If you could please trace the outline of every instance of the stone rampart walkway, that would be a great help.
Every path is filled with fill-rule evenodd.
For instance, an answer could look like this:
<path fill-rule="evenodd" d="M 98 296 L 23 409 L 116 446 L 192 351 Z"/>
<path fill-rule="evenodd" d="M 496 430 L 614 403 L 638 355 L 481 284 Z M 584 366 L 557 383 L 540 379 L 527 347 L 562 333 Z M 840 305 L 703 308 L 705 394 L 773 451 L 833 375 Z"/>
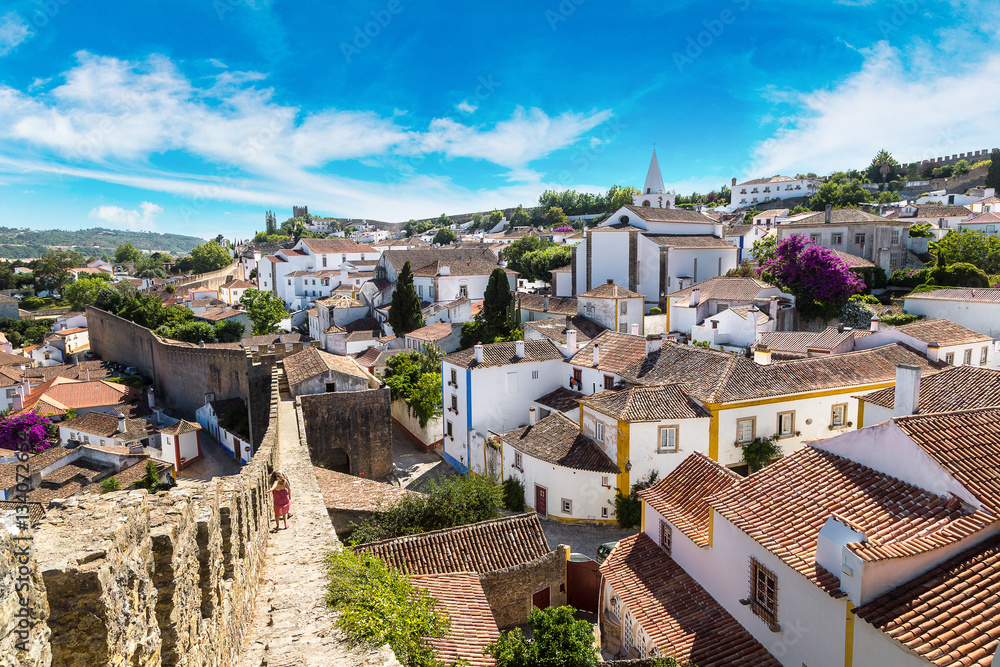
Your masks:
<path fill-rule="evenodd" d="M 289 477 L 292 491 L 291 511 L 293 516 L 288 522 L 288 529 L 270 535 L 258 601 L 239 667 L 390 667 L 399 665 L 388 648 L 377 651 L 359 651 L 350 649 L 342 635 L 332 628 L 334 614 L 324 604 L 326 581 L 323 554 L 339 544 L 316 481 L 308 451 L 300 441 L 294 402 L 287 394 L 282 394 L 279 410 L 279 469 Z"/>

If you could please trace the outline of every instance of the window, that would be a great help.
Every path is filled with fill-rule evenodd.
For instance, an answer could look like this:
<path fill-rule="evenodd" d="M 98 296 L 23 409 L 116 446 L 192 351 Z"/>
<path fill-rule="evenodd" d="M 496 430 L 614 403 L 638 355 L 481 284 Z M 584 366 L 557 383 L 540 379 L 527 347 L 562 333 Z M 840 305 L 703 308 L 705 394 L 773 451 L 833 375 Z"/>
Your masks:
<path fill-rule="evenodd" d="M 963 361 L 964 365 L 971 365 L 972 361 L 972 349 L 968 349 L 964 351 Z"/>
<path fill-rule="evenodd" d="M 292 283 L 291 279 L 288 279 L 288 282 L 287 280 L 289 287 Z"/>
<path fill-rule="evenodd" d="M 618 332 L 621 333 L 628 333 L 628 324 L 626 323 L 620 323 Z"/>
<path fill-rule="evenodd" d="M 981 350 L 980 361 L 980 365 L 984 365 L 987 363 L 988 353 L 988 347 L 983 347 Z"/>
<path fill-rule="evenodd" d="M 602 422 L 597 422 L 595 428 L 595 434 L 596 438 L 599 442 L 604 443 L 605 439 L 605 426 Z"/>
<path fill-rule="evenodd" d="M 839 404 L 832 406 L 831 423 L 833 427 L 841 427 L 846 424 L 847 408 L 847 404 Z"/>
<path fill-rule="evenodd" d="M 328 393 L 335 392 L 336 390 L 336 383 L 334 382 L 327 382 L 326 385 L 326 392 Z"/>
<path fill-rule="evenodd" d="M 627 315 L 627 302 L 622 302 L 620 306 L 620 314 L 623 315 Z"/>
<path fill-rule="evenodd" d="M 900 242 L 901 231 L 897 229 L 893 229 L 891 232 L 891 240 L 890 245 L 894 246 L 899 244 Z"/>
<path fill-rule="evenodd" d="M 458 407 L 457 396 L 455 395 L 451 395 L 451 410 L 457 414 L 458 412 Z"/>
<path fill-rule="evenodd" d="M 947 353 L 945 356 L 945 362 L 950 365 L 954 365 L 954 353 Z"/>
<path fill-rule="evenodd" d="M 604 506 L 606 507 L 602 507 L 602 518 L 608 518 L 609 514 L 608 507 Z"/>
<path fill-rule="evenodd" d="M 770 625 L 777 625 L 777 597 L 776 592 L 777 586 L 775 574 L 767 569 L 756 558 L 751 558 L 750 585 L 750 605 L 753 613 Z"/>
<path fill-rule="evenodd" d="M 521 452 L 515 452 L 514 457 L 514 462 L 513 467 L 523 472 L 523 456 Z"/>
<path fill-rule="evenodd" d="M 670 525 L 667 521 L 661 519 L 659 527 L 660 531 L 660 545 L 669 556 L 671 554 L 672 544 L 672 529 Z"/>
<path fill-rule="evenodd" d="M 506 374 L 507 380 L 507 393 L 509 394 L 518 393 L 517 371 L 514 372 L 509 372 Z"/>
<path fill-rule="evenodd" d="M 451 369 L 450 373 L 451 383 L 452 385 L 457 387 L 457 372 L 455 369 Z"/>
<path fill-rule="evenodd" d="M 570 384 L 572 389 L 574 386 L 579 390 L 582 386 L 582 369 L 575 368 L 573 371 L 573 375 Z"/>
<path fill-rule="evenodd" d="M 467 286 L 463 285 L 459 287 L 459 298 L 467 298 L 468 294 L 468 291 Z"/>
<path fill-rule="evenodd" d="M 755 437 L 755 418 L 749 418 L 745 419 L 741 419 L 737 421 L 737 441 L 741 443 L 751 442 Z"/>
<path fill-rule="evenodd" d="M 423 285 L 419 285 L 418 288 L 418 294 L 422 299 L 423 295 Z"/>
<path fill-rule="evenodd" d="M 449 419 L 446 423 L 445 433 L 449 438 L 453 439 L 453 424 Z"/>
<path fill-rule="evenodd" d="M 533 370 L 532 373 L 532 379 L 534 380 L 538 380 L 539 378 L 539 371 L 537 370 Z"/>
<path fill-rule="evenodd" d="M 854 243 L 857 245 L 864 245 L 866 240 L 866 235 L 863 233 L 855 233 Z"/>
<path fill-rule="evenodd" d="M 609 476 L 605 475 L 603 475 L 601 481 L 602 487 L 609 488 L 610 488 Z"/>
<path fill-rule="evenodd" d="M 324 255 L 322 257 L 322 267 L 327 267 L 327 257 L 328 256 Z"/>
<path fill-rule="evenodd" d="M 810 240 L 817 244 L 821 244 L 821 234 L 810 234 Z"/>
<path fill-rule="evenodd" d="M 786 412 L 778 413 L 778 419 L 777 430 L 779 437 L 788 437 L 794 435 L 794 411 L 790 411 Z"/>
<path fill-rule="evenodd" d="M 613 595 L 611 602 L 611 612 L 615 615 L 619 617 L 621 616 L 621 600 L 619 596 Z"/>
<path fill-rule="evenodd" d="M 843 245 L 843 233 L 833 233 L 831 236 L 831 245 Z"/>
<path fill-rule="evenodd" d="M 662 426 L 659 428 L 658 453 L 672 453 L 678 451 L 678 445 L 677 440 L 678 430 L 678 426 Z"/>
<path fill-rule="evenodd" d="M 89 443 L 89 437 L 88 435 L 84 435 L 83 438 L 84 443 L 90 444 Z"/>
<path fill-rule="evenodd" d="M 614 385 L 614 377 L 609 375 L 604 375 L 604 389 L 613 389 Z"/>
<path fill-rule="evenodd" d="M 564 498 L 561 501 L 562 512 L 566 514 L 572 514 L 572 500 Z"/>
<path fill-rule="evenodd" d="M 311 284 L 314 285 L 316 285 L 316 281 L 317 280 L 313 279 Z"/>

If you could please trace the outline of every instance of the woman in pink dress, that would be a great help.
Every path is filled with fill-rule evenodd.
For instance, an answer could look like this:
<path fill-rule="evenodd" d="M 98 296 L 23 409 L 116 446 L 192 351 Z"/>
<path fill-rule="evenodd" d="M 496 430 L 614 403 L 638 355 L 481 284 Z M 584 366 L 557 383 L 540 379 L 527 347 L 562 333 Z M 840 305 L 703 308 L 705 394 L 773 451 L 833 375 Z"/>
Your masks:
<path fill-rule="evenodd" d="M 271 476 L 271 480 L 272 484 L 270 488 L 273 498 L 273 503 L 275 519 L 275 527 L 272 532 L 279 530 L 279 518 L 284 522 L 284 528 L 287 529 L 287 517 L 290 507 L 290 491 L 284 476 L 274 472 Z"/>

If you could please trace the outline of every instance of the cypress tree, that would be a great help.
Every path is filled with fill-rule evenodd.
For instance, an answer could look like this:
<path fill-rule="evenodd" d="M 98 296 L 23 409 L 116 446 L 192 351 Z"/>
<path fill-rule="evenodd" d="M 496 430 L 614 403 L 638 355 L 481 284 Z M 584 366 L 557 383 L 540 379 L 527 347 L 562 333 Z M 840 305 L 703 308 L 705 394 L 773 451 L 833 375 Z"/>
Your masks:
<path fill-rule="evenodd" d="M 409 260 L 407 260 L 397 279 L 395 291 L 392 298 L 388 315 L 388 322 L 396 336 L 402 336 L 423 326 L 423 322 L 420 301 L 413 282 L 413 275 Z"/>
<path fill-rule="evenodd" d="M 491 273 L 487 287 L 484 293 L 484 299 L 482 313 L 482 320 L 487 329 L 487 334 L 492 338 L 503 338 L 509 336 L 515 327 L 515 316 L 514 301 L 505 271 L 498 267 Z"/>
<path fill-rule="evenodd" d="M 985 187 L 992 188 L 1000 191 L 1000 149 L 993 149 L 991 153 L 991 163 L 988 169 L 985 179 Z"/>

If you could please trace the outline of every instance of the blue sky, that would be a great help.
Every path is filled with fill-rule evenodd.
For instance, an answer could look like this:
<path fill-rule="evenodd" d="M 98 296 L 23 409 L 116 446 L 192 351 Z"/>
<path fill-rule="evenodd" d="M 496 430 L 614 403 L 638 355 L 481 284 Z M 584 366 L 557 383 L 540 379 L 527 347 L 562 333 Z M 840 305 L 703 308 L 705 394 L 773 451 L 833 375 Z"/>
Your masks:
<path fill-rule="evenodd" d="M 654 143 L 667 186 L 685 194 L 747 177 L 863 166 L 883 146 L 903 161 L 994 147 L 1000 106 L 1000 9 L 988 1 L 868 0 L 793 2 L 774 0 L 660 1 L 549 0 L 493 2 L 197 0 L 4 0 L 0 8 L 0 225 L 74 229 L 100 226 L 243 238 L 262 227 L 267 208 L 285 220 L 294 204 L 308 204 L 312 213 L 392 221 L 535 202 L 545 188 L 603 191 L 613 184 L 641 186 Z"/>

